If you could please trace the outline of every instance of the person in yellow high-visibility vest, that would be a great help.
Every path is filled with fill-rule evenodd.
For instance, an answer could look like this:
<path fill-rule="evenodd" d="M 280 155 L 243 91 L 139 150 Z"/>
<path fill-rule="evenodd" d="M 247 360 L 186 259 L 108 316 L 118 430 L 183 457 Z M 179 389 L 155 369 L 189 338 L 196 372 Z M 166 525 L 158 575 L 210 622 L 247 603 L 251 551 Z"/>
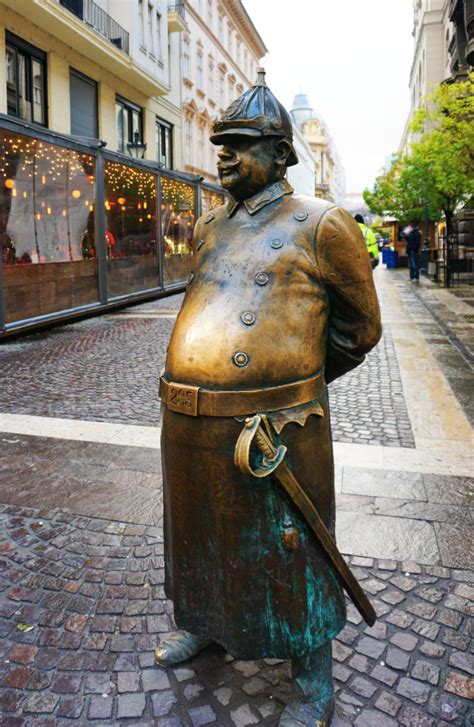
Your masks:
<path fill-rule="evenodd" d="M 357 213 L 354 218 L 358 223 L 365 240 L 368 252 L 371 259 L 372 269 L 373 269 L 379 264 L 379 249 L 375 234 L 371 228 L 366 225 L 363 216 Z"/>

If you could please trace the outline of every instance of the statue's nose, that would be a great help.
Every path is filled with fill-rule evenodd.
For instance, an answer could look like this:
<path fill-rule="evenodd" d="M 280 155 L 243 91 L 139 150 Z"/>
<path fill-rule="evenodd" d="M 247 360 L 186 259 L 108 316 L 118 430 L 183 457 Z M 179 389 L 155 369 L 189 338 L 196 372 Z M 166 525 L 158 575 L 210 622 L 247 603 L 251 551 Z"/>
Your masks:
<path fill-rule="evenodd" d="M 223 160 L 227 160 L 233 157 L 233 152 L 227 148 L 226 147 L 222 147 L 221 151 L 220 149 L 217 155 L 219 159 Z"/>

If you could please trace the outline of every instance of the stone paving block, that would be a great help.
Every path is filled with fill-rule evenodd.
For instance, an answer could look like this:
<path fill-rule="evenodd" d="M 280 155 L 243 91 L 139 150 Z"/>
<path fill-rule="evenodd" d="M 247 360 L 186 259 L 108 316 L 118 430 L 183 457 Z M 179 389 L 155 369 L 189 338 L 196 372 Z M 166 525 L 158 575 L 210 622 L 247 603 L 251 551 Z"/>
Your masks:
<path fill-rule="evenodd" d="M 411 672 L 412 677 L 429 683 L 436 686 L 438 684 L 440 675 L 440 669 L 439 667 L 424 660 L 417 660 L 414 665 Z"/>
<path fill-rule="evenodd" d="M 396 646 L 404 650 L 409 652 L 413 651 L 418 643 L 418 639 L 414 636 L 408 633 L 399 632 L 390 637 L 389 641 Z"/>
<path fill-rule="evenodd" d="M 381 692 L 376 701 L 374 706 L 381 711 L 393 717 L 395 717 L 400 708 L 402 704 L 401 700 L 389 692 L 385 691 Z"/>
<path fill-rule="evenodd" d="M 126 694 L 124 695 L 119 695 L 117 699 L 118 701 L 117 715 L 118 719 L 137 717 L 141 717 L 145 709 L 145 694 Z"/>
<path fill-rule="evenodd" d="M 358 652 L 366 656 L 376 659 L 380 658 L 386 647 L 385 643 L 370 637 L 361 637 L 355 647 Z"/>
<path fill-rule="evenodd" d="M 167 715 L 177 701 L 177 698 L 170 689 L 152 694 L 151 696 L 153 712 L 154 717 L 161 717 Z"/>
<path fill-rule="evenodd" d="M 398 727 L 397 721 L 386 715 L 382 715 L 378 710 L 368 709 L 364 709 L 357 718 L 354 723 L 354 727 L 381 727 L 382 719 L 384 727 Z"/>
<path fill-rule="evenodd" d="M 246 725 L 258 724 L 259 718 L 253 713 L 248 704 L 244 704 L 237 709 L 231 712 L 230 715 L 233 724 L 237 727 L 246 727 Z"/>
<path fill-rule="evenodd" d="M 145 669 L 141 672 L 143 684 L 143 688 L 145 692 L 157 690 L 170 689 L 170 683 L 166 672 L 155 667 L 152 669 Z"/>
<path fill-rule="evenodd" d="M 396 689 L 397 694 L 408 698 L 418 704 L 425 704 L 430 694 L 430 687 L 427 685 L 413 679 L 406 677 L 402 677 L 399 682 Z"/>
<path fill-rule="evenodd" d="M 425 713 L 413 707 L 405 707 L 398 718 L 400 724 L 409 727 L 435 727 L 435 721 Z"/>
<path fill-rule="evenodd" d="M 410 661 L 410 657 L 408 653 L 404 652 L 397 648 L 392 647 L 388 647 L 385 657 L 385 661 L 387 665 L 397 670 L 406 671 L 408 667 Z"/>
<path fill-rule="evenodd" d="M 112 697 L 105 697 L 93 695 L 90 700 L 88 712 L 88 717 L 93 720 L 100 719 L 109 719 L 112 717 L 113 701 Z"/>
<path fill-rule="evenodd" d="M 199 707 L 189 710 L 189 715 L 191 719 L 193 727 L 199 727 L 215 722 L 216 716 L 210 705 L 205 706 Z"/>
<path fill-rule="evenodd" d="M 445 691 L 450 692 L 459 696 L 470 700 L 474 700 L 474 679 L 467 677 L 456 672 L 450 671 L 447 675 L 446 681 L 444 687 Z"/>

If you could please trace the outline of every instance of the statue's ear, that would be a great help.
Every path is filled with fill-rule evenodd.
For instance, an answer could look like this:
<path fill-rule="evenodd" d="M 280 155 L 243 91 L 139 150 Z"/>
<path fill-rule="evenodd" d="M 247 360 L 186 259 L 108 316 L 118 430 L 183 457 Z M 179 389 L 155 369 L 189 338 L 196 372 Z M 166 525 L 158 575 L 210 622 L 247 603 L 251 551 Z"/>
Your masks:
<path fill-rule="evenodd" d="M 291 146 L 288 140 L 284 139 L 280 139 L 275 146 L 275 151 L 276 159 L 277 163 L 282 165 L 287 166 L 287 160 L 290 154 L 291 150 Z"/>

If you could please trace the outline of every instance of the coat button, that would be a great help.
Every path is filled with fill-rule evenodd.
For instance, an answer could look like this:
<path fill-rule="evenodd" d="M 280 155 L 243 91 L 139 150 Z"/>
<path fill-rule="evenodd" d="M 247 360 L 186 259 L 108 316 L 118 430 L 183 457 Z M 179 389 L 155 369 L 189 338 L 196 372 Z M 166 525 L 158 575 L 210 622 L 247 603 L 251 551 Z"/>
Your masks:
<path fill-rule="evenodd" d="M 260 286 L 264 286 L 268 283 L 269 279 L 269 277 L 267 273 L 264 272 L 260 272 L 255 275 L 255 280 L 256 284 Z"/>
<path fill-rule="evenodd" d="M 271 247 L 275 249 L 278 249 L 282 247 L 283 245 L 283 241 L 277 238 L 271 241 Z"/>
<path fill-rule="evenodd" d="M 254 313 L 250 311 L 245 311 L 240 316 L 241 320 L 244 324 L 248 326 L 252 325 L 255 321 L 256 317 Z"/>
<path fill-rule="evenodd" d="M 294 215 L 295 219 L 299 221 L 303 221 L 307 219 L 308 215 L 309 214 L 305 211 L 303 210 L 299 210 L 294 213 Z"/>
<path fill-rule="evenodd" d="M 233 359 L 234 362 L 236 366 L 241 367 L 242 367 L 246 366 L 249 360 L 248 354 L 242 351 L 239 351 L 234 354 Z"/>

